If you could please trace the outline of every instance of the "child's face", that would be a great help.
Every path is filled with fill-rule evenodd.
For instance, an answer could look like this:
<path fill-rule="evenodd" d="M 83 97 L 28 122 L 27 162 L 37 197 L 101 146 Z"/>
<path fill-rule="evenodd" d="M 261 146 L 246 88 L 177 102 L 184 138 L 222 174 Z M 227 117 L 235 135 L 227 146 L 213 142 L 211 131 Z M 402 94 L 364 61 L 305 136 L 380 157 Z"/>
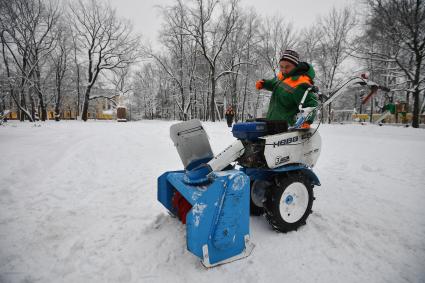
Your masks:
<path fill-rule="evenodd" d="M 280 68 L 280 72 L 281 70 L 282 74 L 286 75 L 290 73 L 295 67 L 295 65 L 285 60 L 279 62 Z"/>

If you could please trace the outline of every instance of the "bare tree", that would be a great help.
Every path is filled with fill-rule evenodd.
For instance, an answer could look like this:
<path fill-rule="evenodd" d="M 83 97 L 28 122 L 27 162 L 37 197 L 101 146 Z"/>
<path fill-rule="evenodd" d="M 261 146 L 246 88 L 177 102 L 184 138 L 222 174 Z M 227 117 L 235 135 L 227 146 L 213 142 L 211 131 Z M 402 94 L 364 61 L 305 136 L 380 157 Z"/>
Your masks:
<path fill-rule="evenodd" d="M 275 18 L 267 18 L 261 26 L 260 35 L 260 40 L 257 46 L 257 53 L 262 63 L 266 65 L 269 69 L 271 74 L 275 74 L 275 71 L 278 66 L 280 57 L 284 50 L 293 48 L 296 44 L 296 39 L 295 34 L 292 23 L 286 21 L 280 17 Z"/>
<path fill-rule="evenodd" d="M 30 90 L 34 90 L 37 96 L 41 112 L 41 120 L 46 120 L 47 116 L 47 112 L 41 82 L 41 68 L 47 57 L 53 49 L 54 40 L 51 34 L 52 27 L 56 24 L 58 17 L 58 9 L 57 2 L 49 1 L 43 2 L 40 0 L 18 0 L 10 2 L 3 0 L 1 2 L 1 13 L 0 22 L 3 32 L 4 43 L 16 66 L 20 72 L 20 99 L 21 109 L 26 108 L 25 95 L 25 89 L 26 85 L 30 85 Z M 30 93 L 30 98 L 33 110 L 32 118 L 35 118 L 35 111 L 34 98 Z"/>
<path fill-rule="evenodd" d="M 110 80 L 115 89 L 116 94 L 122 97 L 129 94 L 128 93 L 132 90 L 130 83 L 130 65 L 128 65 L 128 66 L 124 68 L 120 68 L 113 71 L 113 76 L 111 80 Z"/>
<path fill-rule="evenodd" d="M 147 51 L 150 57 L 154 58 L 157 63 L 165 72 L 169 78 L 177 87 L 181 98 L 176 102 L 181 114 L 183 120 L 187 119 L 190 115 L 189 109 L 191 108 L 194 99 L 192 99 L 193 89 L 193 85 L 198 54 L 197 45 L 195 40 L 186 34 L 188 33 L 183 30 L 183 23 L 188 21 L 188 11 L 181 1 L 176 1 L 177 3 L 173 6 L 162 8 L 162 13 L 164 18 L 165 24 L 160 32 L 160 41 L 166 49 L 166 53 L 162 56 L 155 52 L 150 47 Z"/>
<path fill-rule="evenodd" d="M 160 76 L 161 75 L 152 63 L 148 63 L 143 66 L 140 70 L 135 73 L 135 78 L 133 87 L 134 91 L 135 102 L 139 112 L 143 112 L 143 118 L 154 119 L 156 110 L 157 94 L 161 87 L 162 80 Z"/>
<path fill-rule="evenodd" d="M 237 122 L 239 118 L 244 119 L 248 102 L 252 93 L 251 88 L 247 86 L 255 71 L 256 59 L 255 46 L 258 42 L 258 31 L 259 19 L 253 10 L 244 12 L 242 10 L 235 26 L 235 32 L 230 35 L 228 40 L 225 45 L 222 57 L 220 61 L 221 69 L 232 71 L 226 78 L 224 85 L 220 84 L 226 95 L 226 99 L 235 111 L 235 119 Z"/>
<path fill-rule="evenodd" d="M 112 70 L 120 68 L 124 68 L 129 64 L 134 63 L 139 55 L 139 38 L 132 35 L 132 26 L 127 22 L 116 17 L 115 11 L 109 5 L 101 4 L 96 0 L 90 0 L 86 1 L 80 0 L 72 6 L 70 4 L 72 25 L 77 34 L 77 40 L 80 50 L 87 55 L 87 61 L 86 65 L 87 75 L 87 82 L 85 87 L 84 100 L 82 114 L 82 118 L 85 122 L 87 118 L 91 90 L 96 82 L 100 73 L 106 70 Z"/>
<path fill-rule="evenodd" d="M 75 109 L 76 117 L 77 119 L 80 115 L 81 101 L 81 63 L 78 55 L 80 51 L 77 41 L 77 35 L 70 27 L 69 31 L 70 30 L 72 41 L 72 45 L 73 65 L 74 74 L 76 97 Z"/>
<path fill-rule="evenodd" d="M 425 52 L 425 5 L 424 1 L 404 0 L 369 0 L 368 4 L 371 10 L 371 15 L 368 22 L 369 32 L 375 39 L 383 42 L 391 47 L 386 48 L 387 52 L 382 52 L 382 49 L 368 50 L 363 50 L 368 56 L 370 60 L 375 60 L 389 64 L 393 63 L 398 69 L 401 72 L 405 75 L 406 79 L 399 84 L 404 83 L 408 84 L 407 92 L 413 94 L 414 101 L 412 126 L 416 128 L 419 127 L 419 106 L 420 94 L 425 88 L 424 62 Z M 386 66 L 391 69 L 391 64 Z"/>
<path fill-rule="evenodd" d="M 246 62 L 253 62 L 253 47 L 255 46 L 258 33 L 258 18 L 254 11 L 250 11 L 250 13 L 246 15 L 245 20 L 243 22 L 243 26 L 246 27 L 243 33 L 243 39 L 242 44 L 247 48 L 243 48 L 244 52 L 244 57 Z M 244 120 L 246 103 L 247 99 L 247 95 L 252 93 L 248 88 L 248 82 L 250 78 L 250 74 L 252 74 L 252 65 L 245 65 L 245 76 L 243 88 L 242 116 Z M 256 111 L 256 108 L 253 110 Z"/>
<path fill-rule="evenodd" d="M 57 41 L 55 51 L 54 49 L 51 55 L 53 64 L 55 77 L 56 100 L 55 105 L 55 120 L 58 121 L 60 120 L 61 109 L 62 103 L 62 94 L 63 82 L 65 75 L 68 70 L 69 57 L 71 56 L 71 52 L 72 46 L 68 36 L 69 31 L 65 25 L 62 23 L 58 24 L 55 30 L 55 40 Z"/>
<path fill-rule="evenodd" d="M 54 36 L 52 34 L 52 29 L 57 22 L 59 17 L 58 3 L 56 2 L 50 1 L 44 4 L 39 0 L 35 8 L 32 8 L 36 11 L 28 24 L 30 25 L 29 29 L 31 38 L 30 58 L 29 62 L 32 70 L 34 70 L 33 75 L 33 81 L 32 85 L 38 97 L 38 102 L 41 112 L 41 120 L 44 121 L 47 119 L 47 108 L 44 99 L 44 93 L 42 87 L 42 76 L 41 71 L 42 65 L 54 48 L 55 40 Z"/>
<path fill-rule="evenodd" d="M 300 55 L 303 59 L 305 61 L 310 63 L 315 61 L 318 57 L 319 55 L 320 31 L 318 26 L 314 25 L 312 25 L 312 26 L 301 31 L 301 36 L 297 45 Z"/>
<path fill-rule="evenodd" d="M 168 51 L 170 55 L 170 60 L 162 59 L 158 56 L 152 55 L 177 86 L 179 90 L 181 104 L 178 105 L 184 120 L 186 119 L 187 115 L 185 104 L 186 97 L 185 96 L 185 86 L 186 88 L 185 79 L 186 77 L 184 73 L 186 63 L 186 59 L 189 54 L 186 54 L 185 41 L 188 41 L 188 36 L 184 34 L 182 27 L 185 20 L 187 11 L 185 10 L 181 1 L 177 1 L 177 5 L 173 6 L 168 9 L 163 9 L 163 14 L 166 25 L 164 27 L 161 33 L 161 41 Z M 191 53 L 193 50 L 189 50 Z"/>
<path fill-rule="evenodd" d="M 350 47 L 351 33 L 355 26 L 356 19 L 352 11 L 347 7 L 341 10 L 338 10 L 334 8 L 331 11 L 326 17 L 322 17 L 319 22 L 319 31 L 318 51 L 316 54 L 316 61 L 321 77 L 319 81 L 323 88 L 328 92 L 334 87 L 337 75 L 342 63 L 350 56 Z M 328 113 L 328 122 L 331 123 L 331 104 L 329 104 Z"/>
<path fill-rule="evenodd" d="M 229 96 L 230 105 L 234 106 L 235 112 L 235 117 L 237 122 L 239 110 L 239 102 L 241 90 L 240 82 L 240 78 L 242 74 L 240 71 L 241 67 L 241 63 L 243 59 L 244 49 L 246 49 L 246 45 L 243 44 L 243 35 L 244 29 L 243 24 L 244 26 L 245 22 L 241 16 L 235 26 L 235 30 L 238 31 L 230 34 L 228 39 L 224 46 L 223 53 L 219 62 L 223 67 L 224 69 L 228 69 L 232 72 L 226 78 L 222 87 L 225 91 L 224 92 L 224 96 Z M 226 103 L 228 99 L 225 97 Z M 226 95 L 227 92 L 230 95 Z"/>
<path fill-rule="evenodd" d="M 218 60 L 223 50 L 224 45 L 228 39 L 229 35 L 235 31 L 235 26 L 238 17 L 237 8 L 237 0 L 232 0 L 221 4 L 221 13 L 217 15 L 218 0 L 196 0 L 194 7 L 188 8 L 190 16 L 188 20 L 183 23 L 182 27 L 197 43 L 200 47 L 201 53 L 209 66 L 210 100 L 210 116 L 212 121 L 215 121 L 216 105 L 215 97 L 216 91 L 217 81 L 221 76 L 234 72 L 230 70 L 224 70 L 218 74 Z"/>
<path fill-rule="evenodd" d="M 10 96 L 17 106 L 20 111 L 20 113 L 24 113 L 32 123 L 34 121 L 33 120 L 32 116 L 26 107 L 22 102 L 17 96 L 15 92 L 15 81 L 14 83 L 15 78 L 12 73 L 9 62 L 9 60 L 6 53 L 6 40 L 4 36 L 5 32 L 4 30 L 1 30 L 0 37 L 2 45 L 2 56 L 5 68 L 6 74 L 6 78 L 5 82 L 7 81 Z M 20 117 L 22 121 L 23 117 L 25 117 L 21 114 Z"/>

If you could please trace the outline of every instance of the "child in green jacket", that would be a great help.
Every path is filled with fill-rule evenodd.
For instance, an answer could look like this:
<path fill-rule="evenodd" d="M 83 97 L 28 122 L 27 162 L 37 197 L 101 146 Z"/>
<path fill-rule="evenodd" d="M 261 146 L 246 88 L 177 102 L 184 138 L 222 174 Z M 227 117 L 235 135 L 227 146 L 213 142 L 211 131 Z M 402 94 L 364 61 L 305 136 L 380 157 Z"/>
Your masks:
<path fill-rule="evenodd" d="M 287 121 L 289 125 L 293 125 L 296 120 L 296 115 L 299 111 L 298 107 L 305 92 L 308 88 L 314 84 L 313 80 L 315 76 L 314 68 L 310 64 L 303 62 L 299 62 L 299 58 L 298 53 L 292 50 L 285 50 L 279 62 L 280 67 L 280 71 L 275 78 L 268 80 L 260 80 L 256 82 L 256 88 L 272 91 L 272 95 L 269 106 L 268 112 L 266 118 L 270 120 L 282 120 Z M 309 92 L 302 107 L 315 107 L 318 105 L 315 93 Z M 312 115 L 300 128 L 309 128 L 314 119 Z"/>

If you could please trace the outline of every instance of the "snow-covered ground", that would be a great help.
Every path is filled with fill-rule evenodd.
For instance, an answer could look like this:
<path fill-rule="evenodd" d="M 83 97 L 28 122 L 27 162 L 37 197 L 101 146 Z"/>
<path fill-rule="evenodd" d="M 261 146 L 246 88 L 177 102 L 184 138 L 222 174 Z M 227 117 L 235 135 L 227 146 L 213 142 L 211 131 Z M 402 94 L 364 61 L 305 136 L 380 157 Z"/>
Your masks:
<path fill-rule="evenodd" d="M 10 122 L 0 130 L 0 282 L 279 282 L 425 282 L 425 129 L 352 125 L 322 125 L 320 129 L 323 145 L 322 154 L 315 169 L 323 186 L 315 188 L 316 200 L 313 205 L 314 212 L 303 227 L 296 232 L 281 234 L 273 232 L 263 217 L 251 217 L 251 238 L 256 246 L 251 256 L 245 259 L 211 269 L 204 269 L 198 259 L 186 250 L 184 226 L 175 219 L 168 216 L 164 207 L 156 201 L 156 178 L 165 171 L 179 169 L 183 166 L 169 137 L 169 127 L 173 122 L 151 121 L 122 123 L 61 121 L 36 124 Z M 215 153 L 232 143 L 233 138 L 224 123 L 205 123 Z"/>

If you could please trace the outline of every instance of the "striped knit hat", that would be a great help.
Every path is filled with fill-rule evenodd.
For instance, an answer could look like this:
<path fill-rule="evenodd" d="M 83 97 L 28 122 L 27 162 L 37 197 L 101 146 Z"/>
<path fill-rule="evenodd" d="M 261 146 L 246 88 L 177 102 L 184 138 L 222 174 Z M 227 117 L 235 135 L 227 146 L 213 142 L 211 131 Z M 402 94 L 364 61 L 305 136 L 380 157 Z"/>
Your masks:
<path fill-rule="evenodd" d="M 299 62 L 299 55 L 296 51 L 290 50 L 289 49 L 284 51 L 280 60 L 278 61 L 287 61 L 297 66 Z"/>

